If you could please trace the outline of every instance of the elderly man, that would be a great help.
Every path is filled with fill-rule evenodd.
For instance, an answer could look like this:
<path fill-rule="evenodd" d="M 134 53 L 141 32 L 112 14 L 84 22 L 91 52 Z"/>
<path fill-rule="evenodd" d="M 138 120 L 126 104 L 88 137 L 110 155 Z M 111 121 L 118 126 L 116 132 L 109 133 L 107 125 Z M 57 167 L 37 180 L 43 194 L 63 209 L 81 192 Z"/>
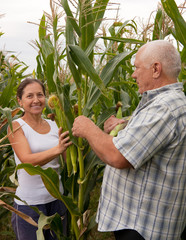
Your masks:
<path fill-rule="evenodd" d="M 110 117 L 105 123 L 104 132 L 100 129 L 89 119 L 81 115 L 75 119 L 72 131 L 74 136 L 81 137 L 87 139 L 90 145 L 99 158 L 106 163 L 102 186 L 102 190 L 99 203 L 97 217 L 99 231 L 113 231 L 116 239 L 131 240 L 143 239 L 150 240 L 179 240 L 186 223 L 186 191 L 185 187 L 186 181 L 186 98 L 182 90 L 182 84 L 177 82 L 177 78 L 181 68 L 180 55 L 171 43 L 163 40 L 156 40 L 143 45 L 137 52 L 135 60 L 135 70 L 132 76 L 136 79 L 142 99 L 133 114 L 126 128 L 120 131 L 117 137 L 113 137 L 108 134 L 119 121 L 114 117 Z"/>

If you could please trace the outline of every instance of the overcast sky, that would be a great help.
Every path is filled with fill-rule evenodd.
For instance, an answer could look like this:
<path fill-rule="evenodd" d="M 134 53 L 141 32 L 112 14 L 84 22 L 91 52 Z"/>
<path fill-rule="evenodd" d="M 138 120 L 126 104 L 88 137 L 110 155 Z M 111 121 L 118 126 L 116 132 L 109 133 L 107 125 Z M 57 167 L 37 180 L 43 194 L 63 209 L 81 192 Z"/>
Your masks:
<path fill-rule="evenodd" d="M 39 23 L 44 10 L 50 14 L 50 0 L 30 0 L 32 1 L 24 0 L 0 0 L 0 15 L 4 14 L 4 16 L 0 18 L 0 32 L 5 32 L 0 38 L 0 50 L 4 50 L 13 51 L 16 56 L 22 61 L 26 63 L 29 67 L 29 71 L 33 72 L 32 71 L 36 66 L 36 62 L 35 58 L 37 54 L 36 50 L 29 44 L 32 40 L 38 39 L 38 26 L 28 23 L 29 22 Z M 111 0 L 111 2 L 116 3 L 120 3 L 120 8 L 119 15 L 120 19 L 125 20 L 133 19 L 134 17 L 138 17 L 146 21 L 149 17 L 152 11 L 156 11 L 159 0 Z M 114 17 L 117 11 L 108 11 L 109 17 L 110 17 L 112 13 Z M 176 0 L 177 5 L 184 2 L 184 0 Z"/>

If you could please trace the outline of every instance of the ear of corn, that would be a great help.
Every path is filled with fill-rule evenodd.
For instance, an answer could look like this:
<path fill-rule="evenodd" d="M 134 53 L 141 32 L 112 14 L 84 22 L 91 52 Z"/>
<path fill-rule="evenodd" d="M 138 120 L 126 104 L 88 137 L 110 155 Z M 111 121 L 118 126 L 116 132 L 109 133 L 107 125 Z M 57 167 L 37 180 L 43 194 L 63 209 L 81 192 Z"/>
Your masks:
<path fill-rule="evenodd" d="M 68 130 L 65 115 L 63 109 L 61 105 L 58 97 L 54 95 L 53 95 L 49 97 L 48 104 L 51 109 L 54 109 L 56 115 L 55 117 L 55 121 L 58 126 L 58 127 L 62 127 L 64 132 L 65 131 Z M 75 145 L 73 144 L 69 146 L 66 151 L 66 160 L 68 175 L 68 177 L 70 177 L 72 172 L 72 167 L 74 175 L 77 171 L 77 150 Z"/>
<path fill-rule="evenodd" d="M 64 130 L 65 130 L 64 127 L 65 120 L 63 118 L 63 113 L 62 115 L 63 109 L 61 105 L 58 97 L 54 95 L 51 95 L 48 100 L 48 106 L 55 111 L 56 116 L 55 117 L 55 121 L 58 127 L 62 127 L 63 129 Z"/>
<path fill-rule="evenodd" d="M 122 119 L 122 110 L 121 105 L 118 109 L 116 116 L 116 118 L 121 119 Z"/>
<path fill-rule="evenodd" d="M 118 132 L 124 128 L 125 124 L 123 122 L 122 124 L 118 124 L 110 133 L 110 135 L 114 137 L 117 136 Z"/>
<path fill-rule="evenodd" d="M 114 137 L 117 136 L 118 132 L 126 127 L 127 124 L 129 119 L 131 118 L 129 117 L 127 117 L 125 118 L 126 122 L 119 124 L 110 132 L 110 135 Z M 122 119 L 122 112 L 121 105 L 118 109 L 116 116 L 116 118 L 121 119 Z"/>
<path fill-rule="evenodd" d="M 70 148 L 67 148 L 66 151 L 66 161 L 67 169 L 68 177 L 70 177 L 72 172 L 72 164 L 71 159 Z"/>
<path fill-rule="evenodd" d="M 73 168 L 73 173 L 75 174 L 77 171 L 77 150 L 75 145 L 73 144 L 68 148 L 70 148 L 70 152 L 71 160 Z"/>

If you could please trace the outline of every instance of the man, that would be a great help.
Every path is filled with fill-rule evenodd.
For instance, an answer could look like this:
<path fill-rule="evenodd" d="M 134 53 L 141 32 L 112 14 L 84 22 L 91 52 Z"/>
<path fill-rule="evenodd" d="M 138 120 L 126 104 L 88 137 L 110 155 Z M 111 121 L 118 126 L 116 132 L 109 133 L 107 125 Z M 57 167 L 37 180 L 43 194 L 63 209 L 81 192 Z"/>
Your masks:
<path fill-rule="evenodd" d="M 182 84 L 177 82 L 177 78 L 181 68 L 181 63 L 179 54 L 172 44 L 163 40 L 156 40 L 143 45 L 137 52 L 135 60 L 135 70 L 132 76 L 136 79 L 142 98 L 137 108 L 134 112 L 126 128 L 120 131 L 117 137 L 113 137 L 107 134 L 116 125 L 117 119 L 113 117 L 109 118 L 105 123 L 105 133 L 100 129 L 89 119 L 81 115 L 75 119 L 72 131 L 74 136 L 81 137 L 87 139 L 90 145 L 100 159 L 107 164 L 105 169 L 97 216 L 98 226 L 98 231 L 114 231 L 116 239 L 133 240 L 143 239 L 150 240 L 179 240 L 186 223 L 186 149 L 186 99 L 182 89 Z"/>

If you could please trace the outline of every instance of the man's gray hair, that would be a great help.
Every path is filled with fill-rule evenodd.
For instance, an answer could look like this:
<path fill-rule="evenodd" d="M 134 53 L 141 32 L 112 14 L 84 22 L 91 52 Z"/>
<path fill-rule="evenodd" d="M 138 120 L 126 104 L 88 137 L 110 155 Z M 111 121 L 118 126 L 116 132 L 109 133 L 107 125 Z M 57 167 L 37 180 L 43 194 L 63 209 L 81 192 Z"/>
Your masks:
<path fill-rule="evenodd" d="M 176 48 L 169 42 L 165 40 L 155 40 L 150 42 L 149 42 L 142 46 L 141 48 L 142 52 L 141 56 L 145 61 L 146 62 L 147 61 L 148 66 L 156 62 L 160 62 L 162 65 L 163 72 L 168 76 L 172 78 L 177 78 L 181 70 L 181 60 L 180 55 Z"/>

